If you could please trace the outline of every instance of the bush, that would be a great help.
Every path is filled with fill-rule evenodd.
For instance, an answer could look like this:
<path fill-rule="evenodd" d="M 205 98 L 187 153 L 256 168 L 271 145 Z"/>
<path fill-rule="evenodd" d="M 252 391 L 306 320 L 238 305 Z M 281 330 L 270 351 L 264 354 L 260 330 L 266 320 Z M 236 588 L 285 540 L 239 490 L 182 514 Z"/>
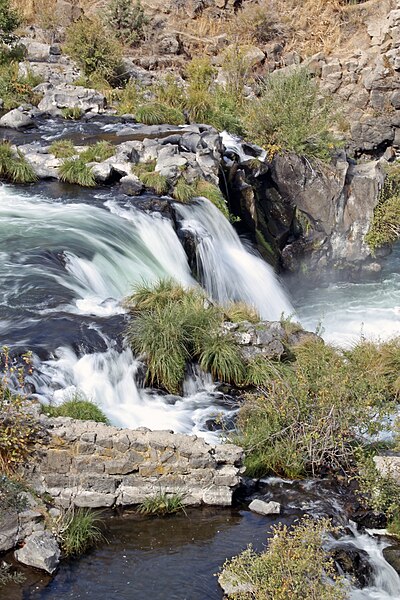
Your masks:
<path fill-rule="evenodd" d="M 126 301 L 132 316 L 127 333 L 129 342 L 135 353 L 146 355 L 147 365 L 147 379 L 152 384 L 158 384 L 172 393 L 179 393 L 184 378 L 186 365 L 189 361 L 198 360 L 205 368 L 209 368 L 216 376 L 227 377 L 227 382 L 242 374 L 241 365 L 238 359 L 238 355 L 228 335 L 222 340 L 221 331 L 223 313 L 220 309 L 207 303 L 202 291 L 195 289 L 186 290 L 170 281 L 161 281 L 152 286 L 143 284 L 136 288 L 136 292 Z"/>
<path fill-rule="evenodd" d="M 149 21 L 145 14 L 140 0 L 137 0 L 133 5 L 132 0 L 111 0 L 108 6 L 107 13 L 107 24 L 121 42 L 128 45 L 134 45 L 141 41 L 144 37 L 144 27 Z"/>
<path fill-rule="evenodd" d="M 292 349 L 296 360 L 292 364 L 266 363 L 249 363 L 248 380 L 262 387 L 258 393 L 248 394 L 239 412 L 237 443 L 245 448 L 247 472 L 250 476 L 259 476 L 269 472 L 295 478 L 324 470 L 347 469 L 353 464 L 355 448 L 364 442 L 364 436 L 373 436 L 386 427 L 385 418 L 393 411 L 397 385 L 393 372 L 393 359 L 383 358 L 378 361 L 379 346 L 372 352 L 370 343 L 362 342 L 345 353 L 326 345 L 319 339 L 309 339 Z"/>
<path fill-rule="evenodd" d="M 65 401 L 59 406 L 43 405 L 43 412 L 51 417 L 68 417 L 79 420 L 88 421 L 92 421 L 109 424 L 109 420 L 100 408 L 94 403 L 86 399 L 82 395 L 76 394 L 70 399 Z"/>
<path fill-rule="evenodd" d="M 398 164 L 389 168 L 383 187 L 380 194 L 378 203 L 374 210 L 373 217 L 368 232 L 365 237 L 365 241 L 369 246 L 373 254 L 380 247 L 393 244 L 399 239 L 400 235 L 400 169 Z"/>
<path fill-rule="evenodd" d="M 61 544 L 66 556 L 78 556 L 82 554 L 105 539 L 99 526 L 101 522 L 98 515 L 89 509 L 79 508 L 68 510 L 63 516 L 59 528 L 59 536 L 61 539 Z"/>
<path fill-rule="evenodd" d="M 0 0 L 0 63 L 6 63 L 15 58 L 17 60 L 22 60 L 23 52 L 21 48 L 16 45 L 17 39 L 14 32 L 21 23 L 21 19 L 19 13 L 13 9 L 9 0 Z"/>
<path fill-rule="evenodd" d="M 184 506 L 183 502 L 184 496 L 181 494 L 171 494 L 160 491 L 157 495 L 147 498 L 139 505 L 138 510 L 139 513 L 145 515 L 154 515 L 163 516 L 169 514 L 174 514 L 180 511 L 184 511 Z"/>
<path fill-rule="evenodd" d="M 350 585 L 344 577 L 338 577 L 335 571 L 333 560 L 324 548 L 324 540 L 327 535 L 336 531 L 327 518 L 316 521 L 306 517 L 289 529 L 287 525 L 280 524 L 272 528 L 272 533 L 267 550 L 259 555 L 250 546 L 242 553 L 226 562 L 219 578 L 221 582 L 226 581 L 236 586 L 244 586 L 244 590 L 227 595 L 232 600 L 302 600 L 311 598 L 321 600 L 345 600 L 348 596 Z"/>
<path fill-rule="evenodd" d="M 37 177 L 33 169 L 20 152 L 14 150 L 8 142 L 0 142 L 0 179 L 4 179 L 13 183 L 25 184 L 37 181 Z"/>
<path fill-rule="evenodd" d="M 77 184 L 84 187 L 94 187 L 96 184 L 92 170 L 86 164 L 81 158 L 71 158 L 66 160 L 59 166 L 59 175 L 61 181 L 73 184 Z"/>
<path fill-rule="evenodd" d="M 331 151 L 337 142 L 330 133 L 333 116 L 332 109 L 328 101 L 320 98 L 317 84 L 305 68 L 299 67 L 288 73 L 275 72 L 267 78 L 260 97 L 250 103 L 244 118 L 248 137 L 253 141 L 263 146 L 273 145 L 303 155 L 325 159 L 330 157 Z"/>
<path fill-rule="evenodd" d="M 378 472 L 371 453 L 364 452 L 360 454 L 358 462 L 358 473 L 356 478 L 358 482 L 359 490 L 359 495 L 363 504 L 375 512 L 384 514 L 388 521 L 388 529 L 392 528 L 396 534 L 400 533 L 398 527 L 400 520 L 400 486 L 390 474 L 384 476 Z"/>
<path fill-rule="evenodd" d="M 77 61 L 86 76 L 90 76 L 96 74 L 103 78 L 108 82 L 115 82 L 118 78 L 119 71 L 121 66 L 122 50 L 120 44 L 115 38 L 113 34 L 108 31 L 99 19 L 95 17 L 91 19 L 84 17 L 71 25 L 67 30 L 65 50 L 71 57 Z"/>
<path fill-rule="evenodd" d="M 64 139 L 55 141 L 51 144 L 49 148 L 49 152 L 53 154 L 57 158 L 70 158 L 78 153 L 77 152 L 73 143 L 71 140 Z"/>
<path fill-rule="evenodd" d="M 24 494 L 25 488 L 21 483 L 12 480 L 5 475 L 0 475 L 0 522 L 3 514 L 10 510 L 20 512 L 24 510 L 27 506 L 27 500 Z"/>
<path fill-rule="evenodd" d="M 2 373 L 0 377 L 0 472 L 4 474 L 12 474 L 24 462 L 31 453 L 39 435 L 39 427 L 36 420 L 29 411 L 29 403 L 23 391 L 24 389 L 25 371 L 24 367 L 15 367 L 10 357 L 8 348 L 3 348 L 0 357 L 0 361 L 2 368 Z M 22 358 L 26 364 L 26 368 L 30 373 L 30 354 L 25 354 Z M 13 392 L 12 388 L 18 390 Z"/>
<path fill-rule="evenodd" d="M 5 109 L 10 110 L 19 106 L 24 103 L 37 104 L 40 98 L 32 89 L 41 82 L 40 78 L 29 73 L 25 76 L 19 76 L 19 70 L 18 63 L 10 61 L 5 64 L 0 64 L 0 96 L 3 100 Z"/>

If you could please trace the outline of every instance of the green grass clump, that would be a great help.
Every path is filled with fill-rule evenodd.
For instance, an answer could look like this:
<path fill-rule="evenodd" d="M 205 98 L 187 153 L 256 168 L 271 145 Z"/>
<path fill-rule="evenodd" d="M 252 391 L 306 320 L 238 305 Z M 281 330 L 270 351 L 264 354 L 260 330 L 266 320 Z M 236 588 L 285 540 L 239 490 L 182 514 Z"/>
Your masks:
<path fill-rule="evenodd" d="M 203 292 L 197 289 L 186 290 L 173 282 L 169 280 L 159 282 L 152 286 L 141 284 L 126 302 L 132 316 L 127 331 L 128 340 L 134 352 L 146 356 L 147 366 L 147 379 L 150 384 L 160 385 L 172 393 L 180 393 L 187 363 L 197 359 L 203 367 L 210 370 L 214 375 L 228 381 L 241 380 L 243 373 L 237 350 L 229 335 L 222 336 L 221 331 L 223 319 L 223 310 L 207 302 Z"/>
<path fill-rule="evenodd" d="M 78 508 L 67 512 L 64 516 L 63 522 L 61 528 L 61 544 L 66 556 L 79 556 L 105 539 L 99 526 L 101 522 L 98 516 L 89 509 L 82 508 Z"/>
<path fill-rule="evenodd" d="M 84 187 L 94 187 L 96 184 L 94 176 L 92 171 L 81 158 L 70 158 L 72 159 L 67 159 L 59 166 L 59 175 L 61 181 L 73 184 L 77 184 Z"/>
<path fill-rule="evenodd" d="M 144 172 L 138 177 L 145 186 L 154 190 L 157 194 L 161 195 L 167 193 L 169 189 L 168 181 L 166 177 L 157 172 L 153 171 L 154 172 Z"/>
<path fill-rule="evenodd" d="M 79 120 L 82 116 L 82 110 L 78 107 L 68 107 L 61 109 L 62 116 L 67 120 Z"/>
<path fill-rule="evenodd" d="M 43 406 L 43 412 L 51 417 L 68 417 L 79 420 L 88 421 L 92 421 L 109 424 L 109 421 L 101 409 L 94 403 L 86 399 L 80 395 L 77 394 L 70 399 L 65 401 L 59 406 L 48 406 L 50 405 Z"/>
<path fill-rule="evenodd" d="M 197 196 L 197 186 L 192 184 L 187 183 L 184 177 L 180 177 L 174 187 L 172 195 L 176 200 L 180 202 L 185 203 L 189 202 L 193 197 Z"/>
<path fill-rule="evenodd" d="M 379 201 L 374 210 L 373 217 L 366 235 L 365 240 L 373 254 L 379 248 L 386 245 L 391 245 L 399 239 L 400 235 L 400 172 L 399 165 L 395 164 L 389 170 L 379 197 Z"/>
<path fill-rule="evenodd" d="M 147 498 L 139 505 L 138 510 L 139 513 L 145 515 L 155 515 L 162 516 L 170 514 L 174 514 L 180 511 L 184 511 L 184 506 L 183 502 L 184 496 L 181 494 L 171 494 L 164 492 L 159 492 L 157 495 Z"/>
<path fill-rule="evenodd" d="M 198 180 L 196 187 L 197 196 L 202 196 L 206 198 L 212 202 L 222 213 L 228 220 L 230 217 L 229 210 L 225 199 L 222 193 L 218 187 L 213 184 L 208 182 L 204 180 Z"/>
<path fill-rule="evenodd" d="M 80 159 L 86 163 L 93 162 L 101 162 L 111 157 L 115 154 L 115 148 L 109 142 L 102 140 L 90 146 L 80 154 Z"/>
<path fill-rule="evenodd" d="M 156 102 L 151 102 L 139 105 L 134 111 L 134 115 L 137 121 L 146 124 L 151 125 L 167 123 L 174 125 L 184 124 L 184 117 L 182 112 L 178 109 Z"/>
<path fill-rule="evenodd" d="M 334 113 L 328 101 L 320 97 L 317 83 L 303 66 L 287 73 L 275 72 L 268 77 L 261 95 L 248 104 L 244 117 L 248 138 L 262 146 L 272 146 L 296 152 L 297 154 L 326 159 L 330 157 L 331 153 L 337 142 L 330 133 L 330 129 L 333 124 Z"/>
<path fill-rule="evenodd" d="M 49 152 L 53 154 L 57 158 L 70 158 L 76 154 L 77 152 L 74 145 L 72 141 L 67 139 L 64 139 L 55 141 L 51 144 L 49 148 Z"/>
<path fill-rule="evenodd" d="M 4 179 L 13 183 L 25 184 L 37 181 L 38 177 L 31 166 L 19 151 L 14 151 L 9 142 L 0 142 L 0 179 Z"/>
<path fill-rule="evenodd" d="M 226 319 L 234 323 L 237 323 L 243 321 L 247 321 L 251 323 L 256 323 L 261 321 L 261 317 L 255 308 L 243 302 L 231 302 L 224 310 Z"/>
<path fill-rule="evenodd" d="M 225 562 L 222 572 L 219 576 L 220 583 L 226 581 L 237 586 L 247 586 L 251 592 L 238 591 L 228 595 L 231 600 L 265 600 L 302 600 L 306 599 L 331 600 L 344 600 L 349 597 L 350 584 L 345 577 L 337 575 L 333 559 L 325 546 L 326 535 L 338 533 L 329 519 L 314 520 L 309 517 L 305 517 L 290 528 L 280 523 L 272 528 L 272 534 L 269 539 L 267 549 L 259 555 L 250 546 L 240 554 Z"/>

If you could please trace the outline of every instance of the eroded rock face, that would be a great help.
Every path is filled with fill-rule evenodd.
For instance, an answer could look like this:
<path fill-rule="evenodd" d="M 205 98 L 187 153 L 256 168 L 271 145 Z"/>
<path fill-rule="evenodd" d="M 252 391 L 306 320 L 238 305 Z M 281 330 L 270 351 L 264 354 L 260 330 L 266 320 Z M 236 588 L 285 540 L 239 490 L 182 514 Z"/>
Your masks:
<path fill-rule="evenodd" d="M 167 431 L 134 430 L 120 429 L 99 423 L 78 421 L 67 418 L 45 419 L 44 423 L 51 435 L 51 442 L 44 447 L 38 447 L 34 462 L 28 467 L 25 476 L 36 491 L 40 493 L 47 492 L 53 497 L 57 505 L 66 507 L 71 505 L 94 508 L 137 504 L 160 492 L 183 494 L 183 502 L 188 505 L 208 504 L 213 505 L 231 505 L 233 491 L 239 483 L 242 460 L 242 450 L 234 445 L 209 446 L 203 439 Z"/>

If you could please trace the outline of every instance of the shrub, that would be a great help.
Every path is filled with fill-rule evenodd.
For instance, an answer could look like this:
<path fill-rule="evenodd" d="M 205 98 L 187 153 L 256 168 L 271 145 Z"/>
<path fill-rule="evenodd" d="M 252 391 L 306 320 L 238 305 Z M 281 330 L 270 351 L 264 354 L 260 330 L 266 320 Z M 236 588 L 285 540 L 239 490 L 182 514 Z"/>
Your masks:
<path fill-rule="evenodd" d="M 392 371 L 388 374 L 386 360 L 381 363 L 375 361 L 379 348 L 373 353 L 365 341 L 345 353 L 324 344 L 321 340 L 308 339 L 293 349 L 295 362 L 288 364 L 249 364 L 247 383 L 251 378 L 260 386 L 265 369 L 266 380 L 258 393 L 248 394 L 239 412 L 238 425 L 238 442 L 247 452 L 246 463 L 248 475 L 258 476 L 270 472 L 291 477 L 300 477 L 310 472 L 314 474 L 322 469 L 346 469 L 354 460 L 355 447 L 364 441 L 363 435 L 373 436 L 386 427 L 385 418 L 393 411 L 395 392 Z"/>
<path fill-rule="evenodd" d="M 0 519 L 1 521 L 1 516 L 9 510 L 20 512 L 24 510 L 27 506 L 27 501 L 24 492 L 26 491 L 24 487 L 21 483 L 12 480 L 5 475 L 0 475 Z"/>
<path fill-rule="evenodd" d="M 389 474 L 385 476 L 378 472 L 371 453 L 363 452 L 358 456 L 358 473 L 356 478 L 358 482 L 360 498 L 363 504 L 378 513 L 384 514 L 388 520 L 389 528 L 393 523 L 393 529 L 397 529 L 400 518 L 400 486 L 393 477 Z"/>
<path fill-rule="evenodd" d="M 67 556 L 77 556 L 82 554 L 92 547 L 98 544 L 105 539 L 99 526 L 101 521 L 97 513 L 93 513 L 90 509 L 79 508 L 67 510 L 62 517 L 61 523 L 59 525 L 59 536 L 61 539 L 62 548 Z"/>
<path fill-rule="evenodd" d="M 132 0 L 111 0 L 107 9 L 107 24 L 121 42 L 128 45 L 135 45 L 144 38 L 144 27 L 149 21 L 145 14 L 140 0 L 137 0 L 133 5 Z"/>
<path fill-rule="evenodd" d="M 51 144 L 49 148 L 49 152 L 53 154 L 57 158 L 70 158 L 78 153 L 77 152 L 73 143 L 71 140 L 63 139 L 55 141 Z"/>
<path fill-rule="evenodd" d="M 84 187 L 94 187 L 96 183 L 92 171 L 81 158 L 71 158 L 66 160 L 59 166 L 59 175 L 61 181 L 73 184 L 77 184 Z"/>
<path fill-rule="evenodd" d="M 81 119 L 82 115 L 82 110 L 78 107 L 68 107 L 61 109 L 62 116 L 66 119 L 69 120 L 77 120 Z"/>
<path fill-rule="evenodd" d="M 83 396 L 79 394 L 75 394 L 71 399 L 65 401 L 59 406 L 43 406 L 43 412 L 51 417 L 70 417 L 77 420 L 101 422 L 102 423 L 109 424 L 109 420 L 100 408 L 94 403 L 88 400 Z"/>
<path fill-rule="evenodd" d="M 39 100 L 38 95 L 32 89 L 40 83 L 41 79 L 32 75 L 29 71 L 26 76 L 20 76 L 18 63 L 13 61 L 3 64 L 0 63 L 0 96 L 3 100 L 5 109 L 10 110 L 19 106 L 24 103 L 37 104 Z"/>
<path fill-rule="evenodd" d="M 23 392 L 24 387 L 25 371 L 24 367 L 18 367 L 14 366 L 9 354 L 8 348 L 3 348 L 0 358 L 3 373 L 0 377 L 0 472 L 4 474 L 11 474 L 24 462 L 31 453 L 34 445 L 39 435 L 39 427 L 36 420 L 29 411 L 29 402 Z M 26 365 L 26 369 L 30 372 L 30 355 L 26 354 L 22 357 Z M 17 391 L 12 391 L 12 388 L 17 388 Z"/>
<path fill-rule="evenodd" d="M 336 531 L 328 519 L 315 520 L 305 517 L 290 529 L 285 525 L 279 524 L 272 528 L 272 536 L 265 552 L 258 554 L 250 546 L 242 553 L 226 562 L 219 578 L 221 582 L 226 581 L 236 586 L 244 586 L 244 591 L 229 594 L 230 600 L 300 600 L 311 598 L 321 600 L 345 600 L 348 596 L 350 585 L 344 577 L 337 577 L 333 560 L 323 546 L 326 535 Z"/>
<path fill-rule="evenodd" d="M 330 157 L 331 150 L 336 143 L 329 131 L 333 116 L 331 105 L 325 100 L 320 98 L 317 84 L 305 68 L 299 67 L 288 73 L 275 72 L 267 78 L 260 97 L 252 101 L 249 105 L 244 119 L 247 132 L 249 138 L 262 146 L 273 145 L 304 155 L 325 159 Z"/>
<path fill-rule="evenodd" d="M 23 55 L 23 51 L 21 47 L 17 46 L 17 38 L 14 34 L 14 32 L 21 23 L 21 19 L 19 13 L 12 8 L 10 0 L 0 0 L 0 63 L 5 63 L 11 60 L 22 60 Z"/>
<path fill-rule="evenodd" d="M 145 515 L 154 515 L 163 516 L 169 514 L 174 514 L 180 511 L 184 511 L 184 506 L 183 502 L 184 496 L 181 494 L 171 494 L 160 491 L 157 495 L 145 499 L 138 507 L 138 513 Z"/>
<path fill-rule="evenodd" d="M 378 203 L 374 210 L 373 217 L 366 235 L 365 240 L 373 254 L 379 247 L 392 244 L 398 240 L 400 236 L 400 170 L 397 164 L 389 170 L 379 197 Z"/>
<path fill-rule="evenodd" d="M 25 184 L 37 181 L 37 177 L 33 169 L 23 156 L 19 151 L 14 151 L 9 142 L 0 142 L 0 179 L 4 179 L 13 183 Z"/>
<path fill-rule="evenodd" d="M 90 76 L 95 73 L 109 82 L 113 82 L 118 78 L 118 74 L 121 64 L 122 50 L 120 44 L 115 38 L 113 34 L 109 32 L 97 17 L 90 18 L 84 17 L 69 26 L 67 32 L 65 50 L 69 55 L 77 61 L 86 76 Z"/>

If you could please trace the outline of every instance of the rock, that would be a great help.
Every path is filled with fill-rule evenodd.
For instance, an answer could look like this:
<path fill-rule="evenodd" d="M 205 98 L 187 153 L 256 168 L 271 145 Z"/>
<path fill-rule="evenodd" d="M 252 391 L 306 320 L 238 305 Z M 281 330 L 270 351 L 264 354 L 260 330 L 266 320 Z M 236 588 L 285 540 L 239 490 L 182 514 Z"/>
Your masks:
<path fill-rule="evenodd" d="M 250 503 L 249 508 L 252 511 L 262 515 L 271 515 L 280 514 L 281 509 L 281 505 L 277 502 L 272 501 L 266 502 L 259 499 L 255 499 Z"/>
<path fill-rule="evenodd" d="M 27 54 L 26 53 L 26 58 L 28 61 L 39 62 L 45 62 L 49 59 L 50 53 L 50 45 L 38 42 L 29 38 L 21 38 L 20 42 L 25 46 Z"/>
<path fill-rule="evenodd" d="M 17 108 L 10 111 L 4 115 L 0 119 L 0 126 L 15 129 L 20 129 L 29 128 L 35 126 L 34 121 L 30 115 L 23 111 Z"/>
<path fill-rule="evenodd" d="M 129 196 L 136 196 L 140 195 L 144 188 L 143 184 L 140 182 L 139 178 L 133 175 L 128 175 L 121 178 L 120 183 L 120 188 L 121 192 Z"/>
<path fill-rule="evenodd" d="M 18 529 L 19 525 L 18 520 L 18 516 L 16 511 L 3 512 L 3 510 L 0 514 L 0 552 L 5 552 L 15 547 L 17 540 Z"/>
<path fill-rule="evenodd" d="M 54 572 L 59 564 L 60 554 L 60 549 L 54 536 L 48 531 L 42 532 L 35 532 L 26 538 L 24 546 L 15 552 L 15 558 L 23 564 L 43 570 L 50 574 Z"/>
<path fill-rule="evenodd" d="M 102 112 L 105 108 L 106 104 L 106 100 L 105 96 L 96 90 L 68 84 L 63 84 L 52 88 L 47 91 L 38 106 L 39 110 L 52 114 L 62 114 L 61 108 L 78 108 L 83 112 L 87 112 L 92 111 L 96 113 Z"/>
<path fill-rule="evenodd" d="M 111 162 L 104 161 L 100 163 L 89 163 L 90 168 L 91 167 L 94 178 L 97 183 L 106 183 L 110 181 L 112 177 L 113 170 Z"/>
<path fill-rule="evenodd" d="M 383 549 L 383 555 L 385 559 L 395 570 L 400 575 L 400 548 L 399 544 L 394 546 L 390 546 Z"/>
<path fill-rule="evenodd" d="M 237 583 L 235 575 L 227 569 L 224 569 L 218 576 L 218 582 L 222 589 L 226 597 L 236 597 L 242 594 L 246 597 L 247 595 L 252 594 L 253 588 L 250 583 Z"/>
<path fill-rule="evenodd" d="M 359 549 L 355 549 L 345 546 L 343 547 L 335 548 L 332 553 L 332 557 L 336 563 L 344 573 L 352 576 L 358 583 L 360 587 L 366 587 L 370 581 L 373 573 L 373 569 L 369 562 L 369 556 L 366 551 Z"/>

